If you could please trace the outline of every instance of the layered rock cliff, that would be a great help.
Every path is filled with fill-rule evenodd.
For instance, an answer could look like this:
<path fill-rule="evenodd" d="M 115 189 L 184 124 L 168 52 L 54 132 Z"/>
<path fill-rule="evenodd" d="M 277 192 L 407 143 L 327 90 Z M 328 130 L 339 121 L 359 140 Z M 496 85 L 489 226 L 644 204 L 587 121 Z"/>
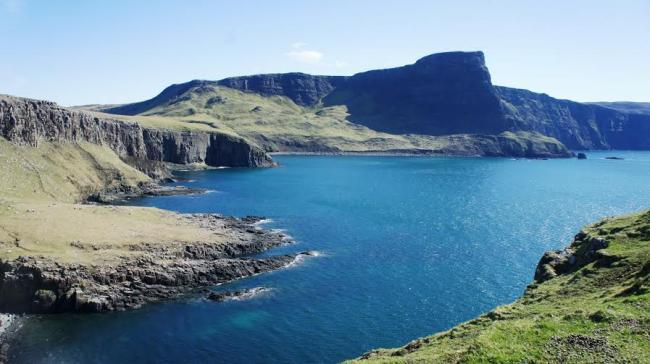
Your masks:
<path fill-rule="evenodd" d="M 524 90 L 497 86 L 496 90 L 503 103 L 503 112 L 510 128 L 514 130 L 526 130 L 535 131 L 556 138 L 570 148 L 575 149 L 650 149 L 650 115 L 634 113 L 626 113 L 598 105 L 580 103 L 567 100 L 556 99 L 547 95 Z"/>
<path fill-rule="evenodd" d="M 82 141 L 107 146 L 126 161 L 134 161 L 140 166 L 136 161 L 168 162 L 180 164 L 203 163 L 212 166 L 247 167 L 259 167 L 270 166 L 274 163 L 266 153 L 243 139 L 216 132 L 212 133 L 197 131 L 180 131 L 143 127 L 139 124 L 97 117 L 88 113 L 68 110 L 50 102 L 6 96 L 0 96 L 0 135 L 13 143 L 35 146 L 41 141 Z"/>
<path fill-rule="evenodd" d="M 323 98 L 343 83 L 348 78 L 341 76 L 317 76 L 301 73 L 287 73 L 285 74 L 268 74 L 228 78 L 217 82 L 218 84 L 224 86 L 244 91 L 254 92 L 267 96 L 277 95 L 286 96 L 293 100 L 297 104 L 303 106 L 313 106 Z"/>

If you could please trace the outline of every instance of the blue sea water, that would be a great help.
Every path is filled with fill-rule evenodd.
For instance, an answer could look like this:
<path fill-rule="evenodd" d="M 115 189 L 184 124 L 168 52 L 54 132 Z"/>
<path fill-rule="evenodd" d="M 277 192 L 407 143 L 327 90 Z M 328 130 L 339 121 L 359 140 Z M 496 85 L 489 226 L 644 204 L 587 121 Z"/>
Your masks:
<path fill-rule="evenodd" d="M 277 156 L 282 167 L 270 169 L 228 169 L 181 173 L 191 181 L 180 184 L 214 190 L 204 195 L 145 198 L 132 203 L 184 212 L 214 212 L 238 216 L 263 215 L 273 220 L 264 227 L 283 229 L 295 239 L 297 244 L 272 250 L 269 254 L 314 250 L 322 253 L 289 268 L 218 286 L 215 291 L 267 286 L 271 291 L 249 300 L 218 303 L 192 296 L 128 312 L 86 315 L 62 315 L 31 318 L 26 321 L 11 354 L 17 362 L 32 363 L 146 362 L 150 363 L 203 362 L 244 363 L 271 362 L 291 363 L 334 362 L 360 355 L 371 348 L 400 346 L 417 337 L 441 331 L 518 297 L 532 278 L 537 261 L 545 250 L 560 248 L 568 244 L 581 226 L 605 216 L 630 212 L 650 207 L 650 152 L 592 152 L 587 160 L 520 160 L 485 158 L 318 156 Z M 607 155 L 623 156 L 626 160 L 604 160 Z"/>

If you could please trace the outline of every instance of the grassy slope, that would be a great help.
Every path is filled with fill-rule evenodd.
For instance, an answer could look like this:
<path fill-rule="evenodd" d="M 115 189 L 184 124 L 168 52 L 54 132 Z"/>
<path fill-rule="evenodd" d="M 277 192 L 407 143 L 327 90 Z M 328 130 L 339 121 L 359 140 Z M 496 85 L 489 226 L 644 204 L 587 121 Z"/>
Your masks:
<path fill-rule="evenodd" d="M 471 321 L 461 324 L 446 332 L 412 342 L 400 349 L 381 349 L 365 355 L 368 360 L 385 363 L 400 362 L 433 362 L 448 363 L 501 362 L 520 363 L 529 362 L 585 363 L 622 362 L 650 362 L 650 298 L 648 276 L 650 272 L 650 211 L 643 213 L 607 219 L 584 229 L 589 235 L 603 238 L 610 244 L 603 253 L 620 259 L 610 265 L 591 263 L 574 272 L 563 274 L 539 284 L 530 285 L 524 296 L 512 304 L 500 307 Z"/>
<path fill-rule="evenodd" d="M 337 151 L 360 152 L 404 150 L 429 150 L 455 152 L 471 154 L 478 149 L 475 137 L 470 135 L 460 135 L 448 137 L 439 137 L 420 135 L 396 135 L 378 132 L 363 126 L 349 122 L 346 108 L 342 106 L 308 108 L 297 105 L 289 98 L 278 96 L 267 97 L 252 93 L 247 93 L 221 86 L 202 86 L 191 89 L 170 103 L 161 105 L 136 116 L 109 115 L 110 117 L 137 122 L 155 127 L 188 130 L 219 131 L 244 137 L 269 151 Z M 542 137 L 526 133 L 513 134 L 509 135 L 524 142 Z M 543 142 L 560 143 L 551 138 L 546 138 Z M 92 110 L 98 107 L 88 107 Z"/>
<path fill-rule="evenodd" d="M 75 202 L 92 193 L 121 184 L 128 185 L 134 185 L 150 180 L 147 176 L 123 162 L 117 155 L 107 148 L 88 143 L 40 143 L 38 147 L 17 146 L 0 137 L 0 164 L 4 173 L 0 174 L 0 200 L 5 199 L 18 200 Z"/>
<path fill-rule="evenodd" d="M 116 185 L 135 185 L 141 182 L 150 181 L 148 177 L 121 161 L 117 155 L 107 148 L 87 143 L 40 143 L 39 147 L 17 146 L 0 137 L 0 232 L 0 259 L 12 259 L 22 255 L 50 257 L 60 262 L 91 263 L 95 264 L 108 263 L 122 255 L 131 254 L 126 244 L 192 241 L 218 241 L 222 238 L 210 231 L 186 222 L 180 215 L 156 209 L 145 208 L 83 205 L 75 204 L 89 194 Z M 101 250 L 79 248 L 84 247 L 102 247 Z"/>

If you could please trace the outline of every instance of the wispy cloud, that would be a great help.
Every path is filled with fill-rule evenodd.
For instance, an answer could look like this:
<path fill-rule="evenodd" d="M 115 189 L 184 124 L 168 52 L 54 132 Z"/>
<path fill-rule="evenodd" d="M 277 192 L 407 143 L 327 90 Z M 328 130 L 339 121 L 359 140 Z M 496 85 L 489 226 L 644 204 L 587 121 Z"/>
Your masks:
<path fill-rule="evenodd" d="M 295 42 L 291 44 L 291 50 L 285 54 L 296 62 L 314 65 L 319 65 L 320 67 L 337 68 L 344 68 L 348 66 L 348 63 L 340 60 L 331 61 L 326 59 L 325 55 L 323 52 L 316 50 L 309 46 L 309 44 L 304 42 Z"/>
<path fill-rule="evenodd" d="M 312 49 L 307 49 L 308 44 L 303 42 L 296 42 L 291 45 L 292 50 L 286 54 L 295 61 L 303 63 L 316 64 L 321 62 L 324 56 L 322 52 Z"/>

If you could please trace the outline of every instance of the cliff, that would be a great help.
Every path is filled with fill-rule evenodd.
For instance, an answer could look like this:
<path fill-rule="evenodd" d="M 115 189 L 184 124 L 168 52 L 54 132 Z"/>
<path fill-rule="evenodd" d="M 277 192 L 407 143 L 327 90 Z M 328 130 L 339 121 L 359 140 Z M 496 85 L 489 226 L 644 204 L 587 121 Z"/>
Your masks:
<path fill-rule="evenodd" d="M 626 113 L 611 108 L 593 104 L 587 104 L 553 98 L 545 94 L 536 93 L 526 90 L 503 87 L 496 87 L 496 91 L 503 103 L 503 112 L 512 130 L 526 130 L 535 131 L 556 138 L 570 148 L 575 149 L 650 149 L 650 115 L 639 113 Z"/>
<path fill-rule="evenodd" d="M 208 286 L 280 268 L 292 263 L 297 254 L 273 256 L 253 260 L 249 255 L 291 242 L 284 234 L 258 229 L 255 225 L 259 218 L 239 219 L 214 215 L 183 215 L 151 208 L 105 206 L 79 203 L 117 193 L 136 195 L 157 188 L 151 177 L 165 177 L 166 170 L 162 162 L 254 167 L 271 165 L 272 161 L 262 150 L 237 137 L 213 131 L 145 127 L 137 123 L 111 119 L 59 107 L 50 102 L 0 96 L 0 252 L 0 312 L 40 313 L 109 311 L 136 308 L 146 303 L 183 294 L 194 288 Z M 176 194 L 177 189 L 165 190 Z"/>
<path fill-rule="evenodd" d="M 345 105 L 350 113 L 350 120 L 373 129 L 398 134 L 411 134 L 444 135 L 464 133 L 495 134 L 507 130 L 500 107 L 499 99 L 491 83 L 490 75 L 485 65 L 483 52 L 450 52 L 431 55 L 418 60 L 415 64 L 391 69 L 370 71 L 357 74 L 349 78 L 324 99 L 325 105 Z"/>
<path fill-rule="evenodd" d="M 328 107 L 303 107 L 284 97 L 276 96 L 268 97 L 249 92 L 243 92 L 222 86 L 202 84 L 188 90 L 176 98 L 138 115 L 138 122 L 145 126 L 148 122 L 193 130 L 201 127 L 237 134 L 271 152 L 340 153 L 394 153 L 481 156 L 505 156 L 538 158 L 557 157 L 568 157 L 572 155 L 559 141 L 535 133 L 521 132 L 506 132 L 495 134 L 457 134 L 438 136 L 410 134 L 400 135 L 380 132 L 348 121 L 345 107 L 340 106 Z"/>
<path fill-rule="evenodd" d="M 413 341 L 398 349 L 379 349 L 364 355 L 357 360 L 387 363 L 418 362 L 462 363 L 485 362 L 595 363 L 621 362 L 640 363 L 650 356 L 647 339 L 650 332 L 650 211 L 630 215 L 605 219 L 584 228 L 566 249 L 547 253 L 542 257 L 535 271 L 535 280 L 515 303 L 497 308 L 477 318 L 454 327 L 448 331 Z"/>
<path fill-rule="evenodd" d="M 162 110 L 191 99 L 188 93 L 197 88 L 213 89 L 218 86 L 237 90 L 253 95 L 286 97 L 302 108 L 290 110 L 284 114 L 284 118 L 303 118 L 303 127 L 313 131 L 321 121 L 303 117 L 312 111 L 330 114 L 329 110 L 342 109 L 336 113 L 353 125 L 364 126 L 375 132 L 396 135 L 420 135 L 443 136 L 461 134 L 495 135 L 506 131 L 519 132 L 534 132 L 555 138 L 572 149 L 650 149 L 650 116 L 645 103 L 599 103 L 589 104 L 556 99 L 544 94 L 493 85 L 482 52 L 448 52 L 426 56 L 410 65 L 388 69 L 367 71 L 350 76 L 314 76 L 302 73 L 268 74 L 227 78 L 219 81 L 196 81 L 171 86 L 152 99 L 138 103 L 104 108 L 106 112 L 125 115 L 157 114 Z M 305 144 L 306 151 L 319 150 L 319 143 L 309 140 L 296 140 L 288 134 L 266 137 L 271 143 L 289 145 L 298 150 Z M 265 108 L 252 107 L 238 116 L 238 120 L 246 119 L 261 120 L 258 126 L 260 137 L 253 138 L 259 144 L 268 133 L 263 126 L 267 116 Z M 224 99 L 214 99 L 212 103 L 194 108 L 184 115 L 200 115 L 220 104 Z M 350 134 L 341 123 L 338 137 L 344 138 Z M 324 144 L 320 151 L 336 149 Z M 239 134 L 241 129 L 235 126 L 233 130 Z M 224 117 L 219 122 L 226 122 L 231 119 Z M 322 137 L 316 133 L 312 139 Z"/>
<path fill-rule="evenodd" d="M 316 104 L 345 81 L 347 77 L 339 76 L 315 76 L 302 73 L 288 73 L 284 74 L 267 74 L 227 78 L 219 81 L 218 84 L 224 86 L 244 91 L 254 92 L 262 95 L 269 96 L 277 95 L 289 97 L 297 104 L 303 106 L 312 106 Z"/>
<path fill-rule="evenodd" d="M 144 127 L 138 124 L 111 119 L 100 118 L 85 112 L 73 111 L 58 106 L 51 102 L 27 99 L 0 95 L 0 135 L 11 142 L 17 144 L 36 146 L 41 142 L 78 142 L 83 141 L 109 147 L 119 156 L 128 161 L 168 162 L 178 164 L 203 163 L 212 166 L 247 167 L 261 167 L 274 165 L 272 159 L 262 150 L 248 143 L 244 139 L 216 132 L 210 133 L 195 131 L 181 131 Z"/>

